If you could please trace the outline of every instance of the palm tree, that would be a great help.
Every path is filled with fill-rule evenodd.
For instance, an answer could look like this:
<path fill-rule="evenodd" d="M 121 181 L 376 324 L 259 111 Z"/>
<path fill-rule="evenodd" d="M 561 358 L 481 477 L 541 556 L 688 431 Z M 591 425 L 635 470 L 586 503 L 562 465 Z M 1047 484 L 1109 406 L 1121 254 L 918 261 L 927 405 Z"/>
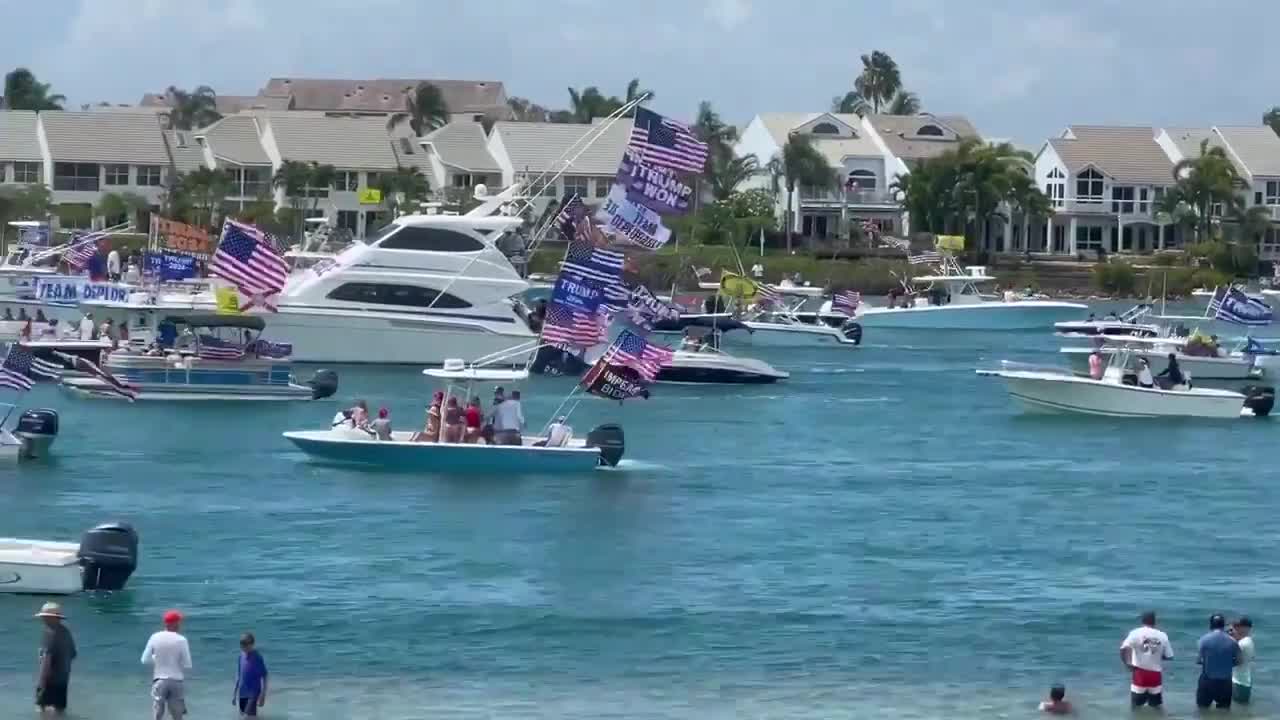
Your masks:
<path fill-rule="evenodd" d="M 921 103 L 918 96 L 912 92 L 904 90 L 900 90 L 894 96 L 892 100 L 886 109 L 886 113 L 890 115 L 898 115 L 903 116 L 920 114 L 921 108 Z"/>
<path fill-rule="evenodd" d="M 642 105 L 652 100 L 655 94 L 652 90 L 640 88 L 640 78 L 633 78 L 627 85 L 625 96 L 623 100 L 623 105 L 629 104 L 634 101 L 642 97 L 646 98 L 638 104 Z M 626 118 L 634 116 L 634 108 L 625 114 Z"/>
<path fill-rule="evenodd" d="M 1280 135 L 1280 106 L 1274 106 L 1263 115 L 1263 123 L 1271 127 L 1273 131 Z"/>
<path fill-rule="evenodd" d="M 1027 254 L 1031 252 L 1030 226 L 1033 220 L 1048 219 L 1054 212 L 1050 200 L 1041 190 L 1032 177 L 1015 169 L 1011 169 L 1009 187 L 1006 199 L 1011 209 L 1022 216 L 1023 238 L 1024 247 Z"/>
<path fill-rule="evenodd" d="M 101 196 L 94 209 L 96 215 L 106 218 L 108 226 L 119 224 L 110 221 L 123 216 L 128 222 L 137 224 L 137 215 L 148 208 L 149 204 L 146 198 L 136 194 L 127 192 L 121 193 L 108 192 Z"/>
<path fill-rule="evenodd" d="M 601 117 L 606 117 L 622 106 L 617 99 L 605 97 L 596 86 L 590 86 L 579 92 L 573 88 L 568 88 L 571 104 L 570 109 L 577 123 L 591 123 L 594 118 Z"/>
<path fill-rule="evenodd" d="M 11 110 L 32 110 L 36 111 L 55 110 L 62 110 L 62 103 L 66 101 L 64 95 L 50 93 L 51 84 L 39 82 L 28 68 L 20 67 L 5 75 L 3 94 L 3 108 Z"/>
<path fill-rule="evenodd" d="M 831 111 L 835 113 L 865 115 L 870 111 L 871 106 L 863 96 L 856 91 L 850 91 L 841 96 L 836 96 L 832 98 L 831 105 Z"/>
<path fill-rule="evenodd" d="M 544 107 L 527 99 L 513 96 L 508 99 L 508 107 L 511 111 L 514 120 L 524 122 L 548 122 L 552 112 Z"/>
<path fill-rule="evenodd" d="M 727 201 L 740 185 L 758 173 L 761 169 L 757 157 L 752 154 L 741 157 L 730 157 L 715 162 L 708 170 L 708 181 L 712 195 L 716 201 Z"/>
<path fill-rule="evenodd" d="M 209 85 L 201 85 L 190 93 L 171 85 L 166 92 L 172 110 L 169 115 L 170 129 L 188 130 L 208 126 L 222 117 L 216 110 L 216 93 Z"/>
<path fill-rule="evenodd" d="M 300 233 L 302 225 L 302 210 L 307 192 L 307 188 L 311 186 L 311 166 L 304 162 L 289 160 L 284 160 L 272 176 L 272 187 L 282 191 L 293 212 L 293 223 L 295 232 Z"/>
<path fill-rule="evenodd" d="M 398 216 L 400 205 L 423 199 L 430 193 L 430 186 L 426 177 L 416 167 L 406 167 L 400 166 L 392 173 L 384 173 L 379 177 L 378 186 L 384 196 L 384 202 L 390 211 L 393 218 Z"/>
<path fill-rule="evenodd" d="M 225 171 L 200 167 L 181 176 L 178 182 L 178 190 L 198 213 L 196 217 L 190 218 L 194 224 L 211 226 L 215 225 L 214 214 L 221 203 L 234 189 L 234 182 Z"/>
<path fill-rule="evenodd" d="M 709 100 L 700 102 L 695 122 L 692 127 L 694 134 L 701 140 L 711 146 L 728 146 L 737 140 L 738 134 L 736 128 L 723 122 L 720 115 L 714 110 Z"/>
<path fill-rule="evenodd" d="M 1185 158 L 1174 166 L 1175 190 L 1179 200 L 1188 204 L 1195 214 L 1195 230 L 1198 242 L 1209 238 L 1214 214 L 1214 205 L 1221 205 L 1223 209 L 1230 207 L 1243 183 L 1237 171 L 1222 147 L 1210 147 L 1207 139 L 1201 142 L 1199 157 Z"/>
<path fill-rule="evenodd" d="M 826 159 L 814 146 L 808 135 L 791 135 L 782 149 L 779 167 L 784 178 L 787 192 L 786 219 L 786 239 L 788 252 L 792 250 L 793 218 L 793 202 L 797 186 L 825 189 L 837 186 L 838 182 L 835 170 L 829 165 Z"/>
<path fill-rule="evenodd" d="M 1271 226 L 1271 213 L 1268 207 L 1255 205 L 1251 207 L 1241 198 L 1236 196 L 1226 209 L 1225 219 L 1235 230 L 1235 241 L 1250 245 L 1256 245 L 1261 237 Z"/>
<path fill-rule="evenodd" d="M 421 82 L 415 87 L 405 89 L 405 111 L 390 115 L 387 126 L 390 131 L 406 121 L 416 135 L 421 136 L 450 123 L 450 111 L 442 93 L 438 87 L 428 82 Z"/>
<path fill-rule="evenodd" d="M 878 114 L 882 106 L 889 104 L 902 86 L 901 76 L 897 64 L 887 53 L 877 50 L 869 54 L 862 54 L 861 59 L 863 67 L 862 73 L 855 80 L 855 91 L 872 104 L 873 112 Z"/>

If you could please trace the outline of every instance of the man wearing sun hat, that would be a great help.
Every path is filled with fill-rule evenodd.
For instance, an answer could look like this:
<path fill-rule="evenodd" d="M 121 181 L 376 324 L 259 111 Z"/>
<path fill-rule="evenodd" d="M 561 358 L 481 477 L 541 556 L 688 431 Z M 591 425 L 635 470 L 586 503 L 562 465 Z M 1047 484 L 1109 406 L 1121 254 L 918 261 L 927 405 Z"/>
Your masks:
<path fill-rule="evenodd" d="M 40 649 L 40 663 L 35 694 L 35 705 L 39 711 L 52 710 L 58 715 L 66 711 L 72 660 L 76 658 L 76 647 L 70 631 L 62 622 L 65 618 L 59 603 L 49 602 L 44 604 L 35 616 L 43 621 L 44 627 Z"/>
<path fill-rule="evenodd" d="M 186 714 L 184 684 L 184 671 L 192 668 L 192 664 L 188 641 L 179 631 L 183 616 L 176 610 L 168 610 L 163 615 L 164 630 L 154 633 L 147 642 L 141 658 L 142 665 L 153 665 L 153 680 L 151 692 L 153 703 L 153 716 L 155 720 L 163 720 L 167 711 L 174 720 L 180 720 Z"/>

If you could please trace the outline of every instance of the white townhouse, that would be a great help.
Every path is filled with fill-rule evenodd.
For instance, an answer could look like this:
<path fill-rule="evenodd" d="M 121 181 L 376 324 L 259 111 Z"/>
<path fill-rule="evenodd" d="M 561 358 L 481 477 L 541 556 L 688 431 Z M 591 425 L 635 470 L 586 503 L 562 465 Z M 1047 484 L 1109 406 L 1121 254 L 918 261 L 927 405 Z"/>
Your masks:
<path fill-rule="evenodd" d="M 34 111 L 8 111 L 0 113 L 0 186 L 16 186 L 41 183 L 45 176 L 43 172 L 44 160 L 39 141 L 37 129 L 38 117 Z"/>
<path fill-rule="evenodd" d="M 481 124 L 467 119 L 450 123 L 416 140 L 426 161 L 422 171 L 429 179 L 432 188 L 441 190 L 452 188 L 469 190 L 480 184 L 486 185 L 490 195 L 503 189 L 503 171 L 497 160 L 488 151 L 488 139 Z M 411 142 L 404 138 L 399 138 L 397 147 L 403 151 L 412 152 Z"/>
<path fill-rule="evenodd" d="M 569 193 L 576 193 L 588 203 L 597 203 L 608 195 L 629 140 L 633 124 L 630 119 L 623 118 L 601 130 L 599 120 L 591 124 L 569 124 L 503 121 L 495 123 L 488 136 L 488 150 L 501 169 L 502 186 L 508 186 L 517 180 L 526 183 L 549 179 L 559 173 L 563 173 L 555 182 L 545 187 L 534 205 L 540 210 Z"/>
<path fill-rule="evenodd" d="M 889 189 L 898 175 L 907 175 L 915 164 L 957 147 L 964 138 L 980 139 L 972 124 L 962 117 L 925 114 L 903 116 L 827 113 L 765 113 L 757 115 L 742 131 L 734 151 L 738 156 L 755 155 L 762 167 L 779 154 L 792 135 L 806 135 L 840 177 L 840 189 L 797 187 L 791 204 L 794 212 L 793 231 L 803 237 L 821 240 L 836 237 L 840 228 L 868 221 L 877 224 L 885 234 L 906 235 L 910 229 L 896 194 Z M 772 188 L 772 180 L 768 172 L 761 172 L 750 182 L 753 187 Z M 781 218 L 787 205 L 784 179 L 779 179 L 778 212 Z"/>

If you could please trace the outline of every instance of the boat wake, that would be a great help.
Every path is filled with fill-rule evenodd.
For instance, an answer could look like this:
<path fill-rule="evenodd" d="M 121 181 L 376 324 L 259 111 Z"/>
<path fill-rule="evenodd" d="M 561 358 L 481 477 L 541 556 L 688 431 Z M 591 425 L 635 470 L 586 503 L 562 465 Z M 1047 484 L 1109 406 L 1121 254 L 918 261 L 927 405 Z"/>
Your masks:
<path fill-rule="evenodd" d="M 612 467 L 602 466 L 596 469 L 611 472 L 650 472 L 665 471 L 670 469 L 668 466 L 658 463 L 623 458 L 616 466 Z"/>

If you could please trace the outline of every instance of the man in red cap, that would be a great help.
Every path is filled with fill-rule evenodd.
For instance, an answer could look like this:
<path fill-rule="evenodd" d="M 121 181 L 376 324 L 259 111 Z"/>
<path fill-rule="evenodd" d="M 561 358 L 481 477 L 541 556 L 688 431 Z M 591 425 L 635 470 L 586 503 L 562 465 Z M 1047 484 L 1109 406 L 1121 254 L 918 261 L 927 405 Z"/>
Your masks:
<path fill-rule="evenodd" d="M 181 612 L 170 610 L 163 615 L 164 630 L 154 633 L 147 642 L 141 658 L 142 665 L 153 665 L 152 699 L 154 720 L 163 720 L 167 711 L 174 720 L 180 720 L 185 714 L 184 671 L 193 668 L 187 639 L 179 633 L 182 617 Z"/>

